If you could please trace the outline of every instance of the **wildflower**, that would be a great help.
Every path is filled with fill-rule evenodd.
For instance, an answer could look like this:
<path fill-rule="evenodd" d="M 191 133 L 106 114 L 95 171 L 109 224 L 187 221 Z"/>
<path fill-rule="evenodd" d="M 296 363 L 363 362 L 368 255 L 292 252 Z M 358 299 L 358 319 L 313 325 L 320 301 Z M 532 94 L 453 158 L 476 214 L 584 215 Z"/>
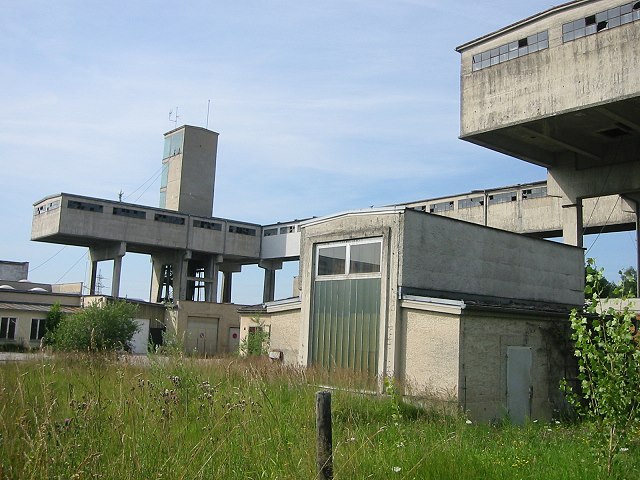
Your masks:
<path fill-rule="evenodd" d="M 399 473 L 401 471 L 401 467 L 397 466 L 393 466 L 395 467 L 392 467 L 392 471 L 395 473 Z"/>
<path fill-rule="evenodd" d="M 467 425 L 471 425 L 473 422 L 469 419 L 467 419 L 466 422 Z"/>
<path fill-rule="evenodd" d="M 354 442 L 356 440 L 355 437 L 351 437 L 347 439 L 347 442 Z"/>
<path fill-rule="evenodd" d="M 628 452 L 629 450 L 630 449 L 626 447 L 622 447 L 621 449 L 620 447 L 620 452 Z"/>
<path fill-rule="evenodd" d="M 405 446 L 405 445 L 404 441 L 399 441 L 401 442 L 396 443 L 396 447 L 399 448 L 401 448 Z"/>

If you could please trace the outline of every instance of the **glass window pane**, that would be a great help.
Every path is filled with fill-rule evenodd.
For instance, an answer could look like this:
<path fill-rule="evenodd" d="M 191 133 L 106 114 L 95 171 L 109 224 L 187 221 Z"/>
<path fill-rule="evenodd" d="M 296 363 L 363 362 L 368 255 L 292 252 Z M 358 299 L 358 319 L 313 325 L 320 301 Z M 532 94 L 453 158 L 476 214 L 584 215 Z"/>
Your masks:
<path fill-rule="evenodd" d="M 631 12 L 632 10 L 633 5 L 632 3 L 628 3 L 626 4 L 621 6 L 621 15 L 623 15 Z"/>
<path fill-rule="evenodd" d="M 375 273 L 380 272 L 381 246 L 381 243 L 375 242 L 376 243 L 356 244 L 351 246 L 350 255 L 350 273 Z"/>
<path fill-rule="evenodd" d="M 318 275 L 338 275 L 345 274 L 346 258 L 346 246 L 338 246 L 334 247 L 322 247 L 318 249 Z"/>
<path fill-rule="evenodd" d="M 572 22 L 568 22 L 570 23 L 563 24 L 562 30 L 563 34 L 569 33 L 569 32 L 573 31 L 573 24 Z"/>
<path fill-rule="evenodd" d="M 501 55 L 504 54 L 508 52 L 508 45 L 506 44 L 501 46 L 500 45 L 499 50 Z"/>
<path fill-rule="evenodd" d="M 544 40 L 544 41 L 539 42 L 538 46 L 538 50 L 540 50 L 548 48 L 549 44 L 548 45 L 548 40 Z"/>

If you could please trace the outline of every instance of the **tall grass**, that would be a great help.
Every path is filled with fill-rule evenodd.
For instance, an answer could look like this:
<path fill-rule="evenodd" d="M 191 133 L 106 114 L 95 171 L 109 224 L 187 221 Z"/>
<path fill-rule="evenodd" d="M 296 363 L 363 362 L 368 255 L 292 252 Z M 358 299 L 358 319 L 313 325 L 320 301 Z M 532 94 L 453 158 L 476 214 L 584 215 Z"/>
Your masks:
<path fill-rule="evenodd" d="M 60 356 L 40 362 L 0 364 L 0 479 L 89 478 L 138 479 L 315 479 L 315 428 L 314 395 L 318 385 L 329 383 L 343 387 L 333 393 L 334 467 L 335 479 L 509 479 L 513 478 L 594 479 L 603 476 L 587 444 L 588 430 L 577 426 L 530 424 L 522 428 L 508 426 L 497 427 L 468 424 L 463 415 L 450 415 L 436 409 L 413 408 L 392 397 L 378 397 L 357 391 L 367 390 L 367 380 L 334 372 L 330 380 L 324 372 L 283 368 L 258 360 L 227 359 L 212 361 L 158 358 L 143 366 L 103 356 Z M 617 478 L 636 478 L 630 473 L 640 471 L 640 457 L 632 447 L 616 467 Z"/>

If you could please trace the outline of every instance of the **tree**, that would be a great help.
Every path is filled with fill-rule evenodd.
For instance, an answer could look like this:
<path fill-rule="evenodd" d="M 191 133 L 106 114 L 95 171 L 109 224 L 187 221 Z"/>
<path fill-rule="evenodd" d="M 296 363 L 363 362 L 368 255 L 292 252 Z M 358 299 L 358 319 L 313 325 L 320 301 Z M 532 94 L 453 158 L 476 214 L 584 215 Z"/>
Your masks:
<path fill-rule="evenodd" d="M 64 317 L 64 313 L 62 311 L 60 303 L 57 302 L 53 305 L 52 305 L 46 317 L 44 328 L 44 333 L 42 341 L 44 345 L 50 345 L 53 341 L 53 335 L 60 323 Z"/>
<path fill-rule="evenodd" d="M 121 301 L 114 302 L 95 303 L 72 315 L 63 317 L 51 335 L 51 343 L 54 349 L 65 351 L 93 351 L 116 350 L 120 349 L 129 351 L 131 339 L 139 327 L 133 319 L 137 310 L 137 306 Z"/>
<path fill-rule="evenodd" d="M 640 428 L 640 352 L 636 335 L 635 315 L 626 307 L 621 311 L 617 311 L 612 308 L 604 309 L 601 302 L 603 270 L 596 267 L 592 258 L 587 263 L 586 288 L 586 303 L 583 313 L 573 309 L 570 317 L 574 344 L 574 353 L 578 361 L 578 387 L 570 388 L 565 380 L 563 384 L 569 403 L 575 408 L 578 415 L 591 422 L 595 429 L 594 441 L 606 459 L 607 471 L 611 473 L 615 457 L 621 449 Z"/>
<path fill-rule="evenodd" d="M 618 285 L 619 296 L 626 297 L 635 297 L 637 294 L 637 285 L 638 277 L 636 269 L 632 267 L 627 268 L 619 271 L 620 277 L 620 281 Z"/>

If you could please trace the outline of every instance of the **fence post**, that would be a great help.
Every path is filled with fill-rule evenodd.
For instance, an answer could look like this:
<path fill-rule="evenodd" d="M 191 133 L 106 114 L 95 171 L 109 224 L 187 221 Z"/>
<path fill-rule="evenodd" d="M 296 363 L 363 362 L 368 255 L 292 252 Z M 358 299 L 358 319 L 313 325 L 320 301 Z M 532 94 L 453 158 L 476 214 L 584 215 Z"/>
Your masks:
<path fill-rule="evenodd" d="M 332 432 L 331 409 L 331 392 L 327 391 L 320 391 L 316 393 L 316 402 L 317 452 L 317 459 L 318 479 L 323 480 L 329 480 L 333 479 L 332 451 Z"/>

